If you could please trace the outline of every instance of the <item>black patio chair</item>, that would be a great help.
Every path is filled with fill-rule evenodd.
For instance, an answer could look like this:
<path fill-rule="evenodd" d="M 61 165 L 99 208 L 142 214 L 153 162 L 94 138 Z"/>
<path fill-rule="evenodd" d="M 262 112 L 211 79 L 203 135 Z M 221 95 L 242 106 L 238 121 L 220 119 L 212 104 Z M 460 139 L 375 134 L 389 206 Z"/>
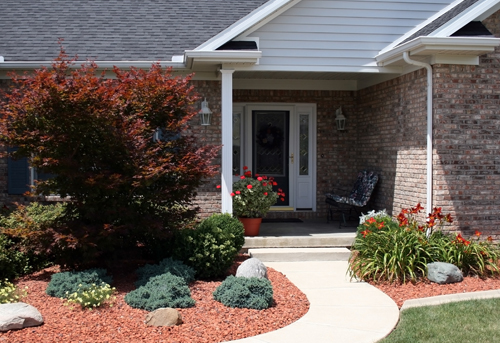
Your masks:
<path fill-rule="evenodd" d="M 352 189 L 349 194 L 345 196 L 337 194 L 337 192 L 326 193 L 326 202 L 329 206 L 328 210 L 327 221 L 333 220 L 333 216 L 334 212 L 340 212 L 342 219 L 339 223 L 339 227 L 341 227 L 342 223 L 347 224 L 346 215 L 348 219 L 353 218 L 353 214 L 359 217 L 362 208 L 366 206 L 377 183 L 379 177 L 377 173 L 372 171 L 363 170 L 358 173 L 357 179 Z"/>

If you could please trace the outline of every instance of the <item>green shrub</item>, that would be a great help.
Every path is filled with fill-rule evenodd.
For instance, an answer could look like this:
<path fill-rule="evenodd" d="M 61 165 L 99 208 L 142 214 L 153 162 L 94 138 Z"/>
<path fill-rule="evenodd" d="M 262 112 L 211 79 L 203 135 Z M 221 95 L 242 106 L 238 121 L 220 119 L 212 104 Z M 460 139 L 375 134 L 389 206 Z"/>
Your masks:
<path fill-rule="evenodd" d="M 24 255 L 25 260 L 20 268 L 16 273 L 20 275 L 42 269 L 51 263 L 56 255 L 60 245 L 54 237 L 54 230 L 61 222 L 65 215 L 66 204 L 62 203 L 51 205 L 44 205 L 34 202 L 26 206 L 20 205 L 13 211 L 9 214 L 0 218 L 0 233 L 6 235 L 10 242 L 10 250 L 20 252 Z"/>
<path fill-rule="evenodd" d="M 236 277 L 232 275 L 225 279 L 219 287 L 214 291 L 213 295 L 214 299 L 229 307 L 238 308 L 247 308 L 260 310 L 268 308 L 273 304 L 273 291 L 272 286 L 269 280 L 264 278 L 256 278 Z"/>
<path fill-rule="evenodd" d="M 189 288 L 183 278 L 174 275 L 170 273 L 166 273 L 151 278 L 146 284 L 128 293 L 125 297 L 125 302 L 131 307 L 143 309 L 149 311 L 153 311 L 159 308 L 169 307 L 174 308 L 185 308 L 194 306 L 195 302 L 191 297 L 191 294 Z"/>
<path fill-rule="evenodd" d="M 30 261 L 28 255 L 17 250 L 12 240 L 6 235 L 0 234 L 0 275 L 5 278 L 12 280 L 17 277 L 29 273 L 34 269 L 30 265 Z"/>
<path fill-rule="evenodd" d="M 145 285 L 152 277 L 167 273 L 171 273 L 173 275 L 178 276 L 184 279 L 185 283 L 189 283 L 194 281 L 195 272 L 193 268 L 184 264 L 183 262 L 171 258 L 167 258 L 162 260 L 159 264 L 151 265 L 152 264 L 147 264 L 137 269 L 136 273 L 139 279 L 134 283 L 137 287 Z"/>
<path fill-rule="evenodd" d="M 202 278 L 210 278 L 223 276 L 232 264 L 239 251 L 242 247 L 244 243 L 244 231 L 243 226 L 239 220 L 228 214 L 215 214 L 200 223 L 195 229 L 184 229 L 177 232 L 174 240 L 173 257 L 184 262 L 195 269 L 197 277 Z"/>
<path fill-rule="evenodd" d="M 27 286 L 26 288 L 22 290 L 18 288 L 14 284 L 10 283 L 6 278 L 4 281 L 0 281 L 0 304 L 19 302 L 21 299 L 27 295 L 27 290 L 26 292 Z"/>
<path fill-rule="evenodd" d="M 90 309 L 101 306 L 103 304 L 108 301 L 112 302 L 116 297 L 112 297 L 113 293 L 116 291 L 115 287 L 111 288 L 109 284 L 101 283 L 101 285 L 92 284 L 90 287 L 85 287 L 79 286 L 76 292 L 69 294 L 66 298 L 68 303 L 72 303 L 79 304 L 82 308 L 86 308 Z M 109 304 L 112 306 L 112 303 Z"/>
<path fill-rule="evenodd" d="M 428 263 L 440 261 L 455 264 L 466 275 L 484 275 L 498 272 L 498 251 L 490 242 L 467 241 L 460 235 L 445 234 L 441 229 L 445 221 L 452 222 L 451 216 L 442 214 L 440 208 L 435 208 L 428 217 L 425 224 L 420 225 L 414 216 L 422 210 L 419 203 L 416 207 L 409 209 L 403 209 L 397 217 L 397 222 L 388 216 L 372 216 L 358 227 L 358 234 L 352 247 L 353 251 L 349 263 L 349 270 L 351 277 L 356 277 L 366 281 L 374 281 L 405 282 L 409 280 L 414 281 L 426 275 Z"/>
<path fill-rule="evenodd" d="M 93 285 L 104 286 L 112 283 L 112 278 L 106 275 L 106 270 L 102 269 L 88 269 L 90 270 L 78 271 L 64 272 L 53 274 L 46 290 L 46 293 L 51 296 L 61 298 L 67 298 L 69 295 L 82 290 L 89 290 Z"/>

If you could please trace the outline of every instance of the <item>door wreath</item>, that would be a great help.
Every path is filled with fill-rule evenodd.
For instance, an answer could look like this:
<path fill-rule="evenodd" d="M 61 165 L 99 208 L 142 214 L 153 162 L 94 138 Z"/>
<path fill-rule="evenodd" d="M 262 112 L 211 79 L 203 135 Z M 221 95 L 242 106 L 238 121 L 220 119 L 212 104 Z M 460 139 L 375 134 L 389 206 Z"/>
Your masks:
<path fill-rule="evenodd" d="M 283 133 L 281 129 L 275 126 L 270 125 L 264 126 L 259 130 L 257 137 L 257 142 L 260 146 L 269 149 L 280 148 L 283 140 Z"/>

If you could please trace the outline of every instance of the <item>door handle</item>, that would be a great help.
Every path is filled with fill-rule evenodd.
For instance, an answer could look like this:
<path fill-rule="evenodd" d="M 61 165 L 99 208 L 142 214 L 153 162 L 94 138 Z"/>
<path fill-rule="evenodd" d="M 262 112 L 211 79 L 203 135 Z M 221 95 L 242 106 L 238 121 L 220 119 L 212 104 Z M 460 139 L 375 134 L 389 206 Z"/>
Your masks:
<path fill-rule="evenodd" d="M 291 162 L 292 165 L 294 162 L 294 155 L 293 152 L 290 156 Z"/>

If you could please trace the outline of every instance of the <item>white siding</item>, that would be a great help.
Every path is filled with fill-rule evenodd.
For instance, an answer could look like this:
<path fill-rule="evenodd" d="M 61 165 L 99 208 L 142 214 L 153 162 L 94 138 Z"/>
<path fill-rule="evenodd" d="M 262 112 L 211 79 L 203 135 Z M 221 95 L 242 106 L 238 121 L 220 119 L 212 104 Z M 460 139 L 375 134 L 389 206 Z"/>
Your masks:
<path fill-rule="evenodd" d="M 259 47 L 263 54 L 259 64 L 255 69 L 270 70 L 318 70 L 318 66 L 324 71 L 360 71 L 375 65 L 374 57 L 385 47 L 450 4 L 452 0 L 428 0 L 424 1 L 396 0 L 373 1 L 368 0 L 335 1 L 329 0 L 304 0 L 247 36 L 252 37 L 259 37 Z"/>

